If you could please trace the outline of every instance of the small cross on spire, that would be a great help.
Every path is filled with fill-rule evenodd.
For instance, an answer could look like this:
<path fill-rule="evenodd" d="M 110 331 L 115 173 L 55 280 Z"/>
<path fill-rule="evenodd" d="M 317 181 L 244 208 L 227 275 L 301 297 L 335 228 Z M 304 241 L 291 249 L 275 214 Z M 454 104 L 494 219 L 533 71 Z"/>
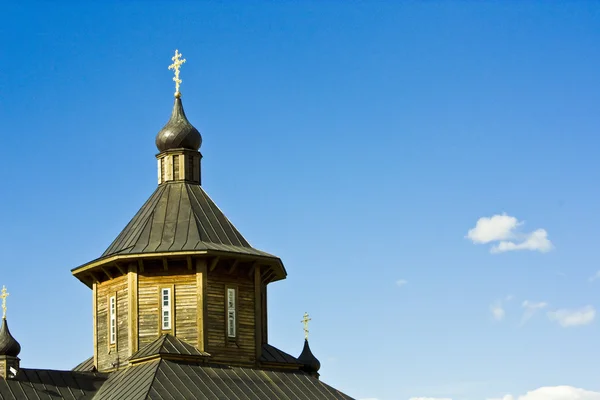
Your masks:
<path fill-rule="evenodd" d="M 176 49 L 174 58 L 172 57 L 173 64 L 168 67 L 169 70 L 173 70 L 175 75 L 173 78 L 175 85 L 176 90 L 174 95 L 178 99 L 181 95 L 179 88 L 182 81 L 183 80 L 179 79 L 181 65 L 186 62 L 186 59 L 181 59 L 182 54 Z"/>
<path fill-rule="evenodd" d="M 1 301 L 2 299 L 2 303 L 3 319 L 7 318 L 6 317 L 6 311 L 7 309 L 6 304 L 6 300 L 9 295 L 5 286 L 3 286 L 0 296 Z"/>
<path fill-rule="evenodd" d="M 304 331 L 305 339 L 308 340 L 309 332 L 308 325 L 311 320 L 311 318 L 309 318 L 309 314 L 306 312 L 305 311 L 302 322 L 304 326 Z"/>

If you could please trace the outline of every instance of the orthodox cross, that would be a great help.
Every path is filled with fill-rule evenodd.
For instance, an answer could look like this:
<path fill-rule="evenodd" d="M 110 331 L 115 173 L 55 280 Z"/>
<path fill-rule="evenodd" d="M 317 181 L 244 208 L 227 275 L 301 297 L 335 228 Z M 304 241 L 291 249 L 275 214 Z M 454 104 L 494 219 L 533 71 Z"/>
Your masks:
<path fill-rule="evenodd" d="M 2 299 L 2 303 L 3 319 L 7 318 L 6 317 L 6 309 L 7 311 L 6 303 L 6 299 L 9 295 L 5 286 L 3 286 L 0 296 L 0 299 Z"/>
<path fill-rule="evenodd" d="M 174 58 L 172 57 L 173 64 L 168 67 L 169 70 L 173 70 L 175 75 L 172 80 L 176 83 L 175 84 L 176 89 L 175 93 L 175 97 L 178 98 L 181 96 L 179 89 L 182 80 L 179 79 L 181 65 L 186 62 L 186 59 L 181 59 L 182 54 L 176 49 Z"/>
<path fill-rule="evenodd" d="M 309 331 L 308 326 L 310 320 L 311 322 L 311 318 L 309 318 L 309 314 L 305 312 L 303 318 L 303 320 L 301 321 L 304 325 L 304 331 L 305 339 L 308 340 Z"/>

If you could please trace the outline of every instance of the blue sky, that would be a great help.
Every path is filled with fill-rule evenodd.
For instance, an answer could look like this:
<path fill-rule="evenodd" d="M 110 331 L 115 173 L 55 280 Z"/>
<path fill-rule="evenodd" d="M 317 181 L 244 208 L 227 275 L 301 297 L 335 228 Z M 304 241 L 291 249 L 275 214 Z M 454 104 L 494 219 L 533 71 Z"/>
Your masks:
<path fill-rule="evenodd" d="M 598 270 L 600 115 L 600 6 L 598 2 L 427 2 L 163 2 L 3 2 L 0 6 L 0 117 L 4 172 L 0 201 L 0 283 L 8 286 L 10 328 L 22 345 L 22 364 L 29 367 L 70 368 L 92 354 L 90 290 L 70 275 L 70 269 L 100 256 L 157 185 L 154 136 L 170 116 L 173 88 L 168 64 L 176 47 L 188 59 L 181 72 L 183 100 L 188 118 L 203 133 L 203 187 L 253 246 L 282 257 L 289 277 L 269 287 L 269 341 L 296 356 L 302 350 L 302 313 L 311 313 L 311 348 L 322 363 L 322 380 L 358 399 L 396 400 L 422 397 L 474 400 L 524 395 L 523 399 L 573 399 L 580 388 L 585 400 L 600 398 L 600 332 L 595 313 L 600 304 L 600 280 L 590 280 Z"/>

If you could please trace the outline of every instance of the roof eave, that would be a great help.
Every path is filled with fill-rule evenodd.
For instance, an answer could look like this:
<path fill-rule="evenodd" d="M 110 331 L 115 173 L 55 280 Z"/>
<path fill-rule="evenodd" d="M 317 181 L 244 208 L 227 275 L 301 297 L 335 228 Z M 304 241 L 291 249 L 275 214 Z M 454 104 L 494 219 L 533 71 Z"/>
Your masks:
<path fill-rule="evenodd" d="M 158 252 L 150 253 L 117 254 L 98 258 L 71 270 L 72 274 L 88 287 L 92 287 L 88 274 L 99 269 L 109 264 L 125 260 L 133 261 L 143 259 L 147 259 L 171 257 L 206 256 L 204 257 L 219 256 L 233 257 L 250 261 L 255 260 L 261 260 L 274 268 L 274 273 L 269 282 L 281 280 L 287 278 L 287 272 L 280 258 L 268 254 L 260 255 L 247 254 L 217 250 L 197 250 L 193 251 Z"/>

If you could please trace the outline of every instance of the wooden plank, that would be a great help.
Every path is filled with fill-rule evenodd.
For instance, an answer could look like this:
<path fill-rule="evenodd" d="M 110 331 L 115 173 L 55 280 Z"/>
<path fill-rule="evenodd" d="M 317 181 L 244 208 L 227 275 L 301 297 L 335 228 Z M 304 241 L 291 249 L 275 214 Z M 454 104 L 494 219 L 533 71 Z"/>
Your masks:
<path fill-rule="evenodd" d="M 262 341 L 263 337 L 262 330 L 263 327 L 262 322 L 262 312 L 261 289 L 262 287 L 260 266 L 258 264 L 255 268 L 254 281 L 254 303 L 255 319 L 254 323 L 255 349 L 255 355 L 257 362 L 260 357 L 262 350 Z"/>
<path fill-rule="evenodd" d="M 120 263 L 115 262 L 115 265 L 121 274 L 122 276 L 127 275 L 127 272 Z"/>
<path fill-rule="evenodd" d="M 129 265 L 128 278 L 128 294 L 129 298 L 128 311 L 128 317 L 129 321 L 128 326 L 129 346 L 128 356 L 130 356 L 138 350 L 138 282 L 137 265 L 133 263 Z"/>
<path fill-rule="evenodd" d="M 101 269 L 106 275 L 110 280 L 111 278 L 112 280 L 113 276 L 108 270 L 108 268 L 102 267 L 101 268 Z"/>
<path fill-rule="evenodd" d="M 209 272 L 212 272 L 216 267 L 218 263 L 219 259 L 219 257 L 215 257 L 211 262 L 209 270 Z"/>
<path fill-rule="evenodd" d="M 233 273 L 237 267 L 239 262 L 240 261 L 236 259 L 232 264 L 229 269 L 228 272 L 229 275 Z"/>
<path fill-rule="evenodd" d="M 196 259 L 196 282 L 197 310 L 196 314 L 198 338 L 197 341 L 197 348 L 201 351 L 206 351 L 206 339 L 205 322 L 207 305 L 206 302 L 207 276 L 207 263 L 205 258 Z"/>
<path fill-rule="evenodd" d="M 98 339 L 97 328 L 98 330 L 97 323 L 97 284 L 95 281 L 92 286 L 92 292 L 93 302 L 92 306 L 93 320 L 93 341 L 94 349 L 93 353 L 94 361 L 94 365 L 98 370 Z"/>
<path fill-rule="evenodd" d="M 262 326 L 263 326 L 262 330 L 263 340 L 262 338 L 264 344 L 268 343 L 268 324 L 267 303 L 268 305 L 267 298 L 267 285 L 263 285 L 261 289 L 262 295 L 261 303 L 262 311 Z"/>

